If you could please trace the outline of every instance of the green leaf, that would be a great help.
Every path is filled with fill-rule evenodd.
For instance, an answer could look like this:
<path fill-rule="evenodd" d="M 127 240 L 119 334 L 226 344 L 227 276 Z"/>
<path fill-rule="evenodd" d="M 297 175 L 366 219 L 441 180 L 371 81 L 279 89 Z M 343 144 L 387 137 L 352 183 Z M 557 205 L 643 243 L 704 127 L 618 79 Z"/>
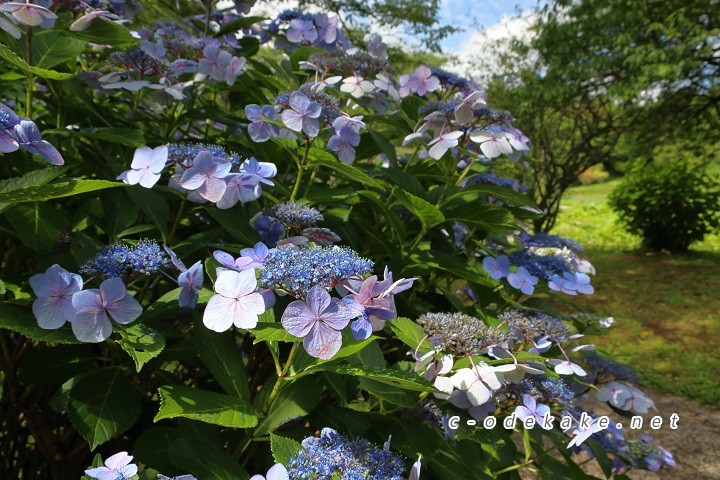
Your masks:
<path fill-rule="evenodd" d="M 41 68 L 48 69 L 57 65 L 71 60 L 76 61 L 78 55 L 85 51 L 86 46 L 84 42 L 70 38 L 63 38 L 59 32 L 47 32 L 49 33 L 34 36 L 32 44 L 33 48 L 33 61 L 34 65 Z"/>
<path fill-rule="evenodd" d="M 397 187 L 393 192 L 393 193 L 400 203 L 429 227 L 436 225 L 445 221 L 445 217 L 441 211 L 435 206 L 423 199 L 407 192 Z"/>
<path fill-rule="evenodd" d="M 38 203 L 33 204 L 22 204 L 16 205 L 5 212 L 5 216 L 16 232 L 18 237 L 23 244 L 37 251 L 46 251 L 54 248 L 59 244 L 58 234 L 64 230 L 65 226 L 59 211 L 48 204 Z"/>
<path fill-rule="evenodd" d="M 33 349 L 25 352 L 21 358 L 18 369 L 18 379 L 24 384 L 48 384 L 64 382 L 77 374 L 90 371 L 94 363 L 98 360 L 97 356 L 90 353 L 82 346 L 65 346 L 61 348 L 45 348 Z"/>
<path fill-rule="evenodd" d="M 130 356 L 135 362 L 137 372 L 140 372 L 145 363 L 156 357 L 161 353 L 165 346 L 165 338 L 156 331 L 141 324 L 135 324 L 129 327 L 119 326 L 116 327 L 122 338 L 116 341 Z"/>
<path fill-rule="evenodd" d="M 164 196 L 159 193 L 152 190 L 141 187 L 139 185 L 128 188 L 127 192 L 130 198 L 150 219 L 159 229 L 164 240 L 168 237 L 169 206 L 167 201 Z"/>
<path fill-rule="evenodd" d="M 19 68 L 27 74 L 32 74 L 44 78 L 56 80 L 66 80 L 74 77 L 74 74 L 63 73 L 51 70 L 49 70 L 33 66 L 29 66 L 26 62 L 5 45 L 0 42 L 0 58 L 4 59 L 7 62 Z"/>
<path fill-rule="evenodd" d="M 103 180 L 69 180 L 50 184 L 22 188 L 8 192 L 0 193 L 0 203 L 39 202 L 46 201 L 52 199 L 66 197 L 88 192 L 117 187 L 126 187 L 127 184 L 120 182 L 114 182 Z"/>
<path fill-rule="evenodd" d="M 401 107 L 402 111 L 408 116 L 413 123 L 417 122 L 420 118 L 419 108 L 427 102 L 423 99 L 415 95 L 411 95 L 402 100 Z"/>
<path fill-rule="evenodd" d="M 214 332 L 204 326 L 200 320 L 195 322 L 194 334 L 197 342 L 199 357 L 223 389 L 229 394 L 241 399 L 249 401 L 250 397 L 249 380 L 245 368 L 241 352 L 237 347 L 233 336 L 223 333 Z"/>
<path fill-rule="evenodd" d="M 321 165 L 330 168 L 340 177 L 350 181 L 354 181 L 366 186 L 384 190 L 384 188 L 375 180 L 367 175 L 357 168 L 343 163 L 327 152 L 314 148 L 310 148 L 309 157 L 311 164 Z"/>
<path fill-rule="evenodd" d="M 261 422 L 253 434 L 256 438 L 264 436 L 273 431 L 286 422 L 300 416 L 304 416 L 314 410 L 320 400 L 321 389 L 317 381 L 311 377 L 305 377 L 296 381 L 284 385 L 275 400 L 268 414 Z M 268 388 L 267 384 L 264 388 Z"/>
<path fill-rule="evenodd" d="M 478 284 L 494 288 L 494 284 L 483 270 L 479 270 L 479 267 L 467 263 L 459 258 L 443 252 L 435 251 L 426 251 L 411 255 L 412 259 L 416 264 L 408 268 L 411 273 L 413 268 L 422 267 L 433 269 L 439 269 L 451 273 L 457 277 L 465 279 Z"/>
<path fill-rule="evenodd" d="M 367 391 L 382 400 L 401 407 L 405 407 L 409 408 L 417 405 L 417 395 L 413 395 L 407 391 L 407 390 L 368 378 L 361 378 L 359 382 L 362 389 Z"/>
<path fill-rule="evenodd" d="M 295 440 L 270 433 L 271 449 L 275 462 L 287 465 L 291 458 L 295 457 L 303 448 L 300 442 Z"/>
<path fill-rule="evenodd" d="M 238 428 L 250 428 L 257 425 L 257 417 L 251 405 L 241 399 L 227 395 L 179 385 L 166 385 L 159 388 L 160 400 L 160 410 L 153 420 L 156 422 L 163 419 L 181 417 L 227 427 Z"/>
<path fill-rule="evenodd" d="M 221 37 L 229 33 L 235 33 L 247 27 L 260 22 L 267 19 L 265 17 L 253 16 L 243 17 L 232 21 L 224 25 L 218 32 L 214 34 L 215 38 Z"/>
<path fill-rule="evenodd" d="M 136 44 L 137 40 L 131 34 L 127 27 L 120 24 L 99 19 L 95 19 L 90 23 L 89 27 L 81 31 L 73 31 L 67 30 L 62 32 L 67 36 L 87 42 L 103 45 L 110 45 L 115 46 L 129 44 Z"/>
<path fill-rule="evenodd" d="M 517 229 L 517 222 L 510 212 L 505 208 L 483 202 L 477 201 L 470 204 L 468 204 L 448 210 L 444 212 L 448 221 L 456 221 L 465 223 L 472 228 L 478 228 L 488 232 L 499 232 L 503 233 Z"/>
<path fill-rule="evenodd" d="M 140 415 L 141 409 L 140 399 L 124 375 L 122 370 L 118 366 L 93 370 L 81 376 L 73 385 L 69 393 L 68 409 L 72 423 L 80 433 L 90 444 L 91 451 L 100 445 L 129 429 L 135 422 Z"/>
<path fill-rule="evenodd" d="M 239 216 L 237 211 L 233 209 L 229 209 L 223 210 L 219 209 L 213 205 L 206 205 L 206 212 L 211 216 L 233 237 L 246 245 L 255 245 L 261 238 L 250 225 L 248 221 Z"/>
<path fill-rule="evenodd" d="M 395 370 L 383 369 L 367 367 L 362 368 L 344 365 L 329 363 L 319 366 L 320 369 L 334 372 L 340 374 L 353 376 L 363 378 L 370 378 L 389 385 L 395 386 L 409 390 L 425 392 L 434 392 L 435 390 L 432 386 L 428 385 L 426 381 L 417 375 L 413 374 L 400 372 Z"/>
<path fill-rule="evenodd" d="M 140 318 L 143 323 L 149 323 L 166 318 L 176 316 L 182 313 L 183 309 L 179 306 L 178 301 L 181 288 L 176 288 L 162 296 L 146 309 Z M 213 291 L 207 288 L 203 288 L 199 293 L 198 305 L 206 304 L 209 299 L 214 295 Z"/>
<path fill-rule="evenodd" d="M 46 330 L 39 327 L 32 311 L 28 308 L 4 302 L 0 304 L 0 328 L 14 331 L 32 339 L 41 341 L 54 343 L 73 344 L 81 343 L 75 337 L 69 325 L 53 330 Z"/>
<path fill-rule="evenodd" d="M 183 438 L 172 442 L 169 450 L 171 460 L 179 469 L 190 472 L 200 479 L 205 480 L 248 480 L 249 476 L 236 460 L 231 457 L 221 448 L 205 440 L 194 438 Z"/>
<path fill-rule="evenodd" d="M 95 139 L 124 145 L 132 147 L 141 147 L 147 144 L 141 131 L 129 128 L 103 128 L 95 128 L 89 131 L 79 131 L 63 129 L 57 129 L 45 130 L 43 134 L 51 134 L 59 136 L 72 137 L 84 137 L 92 140 Z"/>
<path fill-rule="evenodd" d="M 258 323 L 256 327 L 250 331 L 255 337 L 253 344 L 256 344 L 262 341 L 272 341 L 295 342 L 302 341 L 302 338 L 296 337 L 287 332 L 280 323 Z"/>
<path fill-rule="evenodd" d="M 415 350 L 422 342 L 423 342 L 419 349 L 424 352 L 431 350 L 432 346 L 426 337 L 425 332 L 411 319 L 403 317 L 400 317 L 391 321 L 387 322 L 386 327 L 390 329 L 401 342 Z"/>
<path fill-rule="evenodd" d="M 399 240 L 402 241 L 405 236 L 405 229 L 403 223 L 394 211 L 389 208 L 385 199 L 375 192 L 367 190 L 361 190 L 356 193 L 370 202 L 369 203 L 382 215 L 377 215 L 381 218 L 384 218 L 396 233 Z"/>

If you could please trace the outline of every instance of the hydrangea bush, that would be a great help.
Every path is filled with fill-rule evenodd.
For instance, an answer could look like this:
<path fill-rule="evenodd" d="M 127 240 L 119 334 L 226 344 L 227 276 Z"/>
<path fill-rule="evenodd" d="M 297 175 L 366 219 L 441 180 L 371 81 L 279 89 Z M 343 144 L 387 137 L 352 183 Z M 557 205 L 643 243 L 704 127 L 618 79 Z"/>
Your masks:
<path fill-rule="evenodd" d="M 575 295 L 591 295 L 593 267 L 573 240 L 528 231 L 528 221 L 540 214 L 520 183 L 494 175 L 497 165 L 522 161 L 532 144 L 472 79 L 422 65 L 407 73 L 394 71 L 379 35 L 356 49 L 343 35 L 337 14 L 287 11 L 272 19 L 247 16 L 250 4 L 238 1 L 233 8 L 217 9 L 212 3 L 111 1 L 0 3 L 0 207 L 2 231 L 0 334 L 2 378 L 0 478 L 193 479 L 346 479 L 517 478 L 521 468 L 541 473 L 544 478 L 587 478 L 576 461 L 581 450 L 596 458 L 606 476 L 636 468 L 655 470 L 674 463 L 672 455 L 647 437 L 631 438 L 616 423 L 583 410 L 581 397 L 592 394 L 622 415 L 648 412 L 655 404 L 637 387 L 638 375 L 594 348 L 588 337 L 602 334 L 614 321 L 559 308 Z"/>

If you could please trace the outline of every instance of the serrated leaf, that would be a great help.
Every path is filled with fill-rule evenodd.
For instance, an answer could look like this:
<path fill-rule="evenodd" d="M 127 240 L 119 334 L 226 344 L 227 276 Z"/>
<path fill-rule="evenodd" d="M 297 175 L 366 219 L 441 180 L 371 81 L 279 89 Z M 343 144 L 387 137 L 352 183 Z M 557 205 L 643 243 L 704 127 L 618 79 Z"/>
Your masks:
<path fill-rule="evenodd" d="M 445 217 L 441 211 L 435 206 L 423 199 L 407 192 L 397 187 L 393 192 L 393 194 L 401 204 L 417 217 L 425 224 L 429 227 L 436 225 L 445 221 Z"/>
<path fill-rule="evenodd" d="M 307 414 L 314 410 L 320 400 L 321 389 L 317 381 L 311 377 L 306 377 L 287 384 L 283 387 L 274 402 L 268 414 L 261 422 L 258 426 L 253 435 L 259 437 L 266 435 L 288 421 Z"/>
<path fill-rule="evenodd" d="M 59 242 L 58 234 L 64 230 L 64 226 L 60 212 L 48 204 L 38 203 L 33 204 L 22 204 L 16 205 L 5 212 L 5 216 L 16 232 L 18 237 L 23 244 L 37 251 L 46 251 L 55 248 Z"/>
<path fill-rule="evenodd" d="M 0 42 L 0 58 L 17 67 L 27 74 L 32 74 L 43 78 L 47 78 L 55 80 L 66 80 L 74 77 L 74 74 L 64 73 L 58 72 L 53 70 L 49 70 L 29 65 L 9 48 Z"/>
<path fill-rule="evenodd" d="M 238 428 L 250 428 L 257 425 L 257 417 L 254 410 L 250 404 L 236 397 L 179 385 L 166 385 L 158 389 L 161 404 L 158 414 L 154 417 L 155 422 L 164 419 L 181 417 L 227 427 Z"/>
<path fill-rule="evenodd" d="M 37 321 L 29 308 L 23 307 L 8 303 L 0 303 L 0 328 L 14 331 L 32 339 L 46 342 L 68 344 L 76 344 L 81 343 L 75 337 L 69 325 L 53 330 L 46 330 L 39 327 Z"/>
<path fill-rule="evenodd" d="M 150 219 L 158 228 L 162 235 L 163 239 L 167 238 L 168 234 L 169 208 L 168 203 L 164 196 L 156 192 L 138 185 L 126 189 L 130 198 Z"/>
<path fill-rule="evenodd" d="M 394 370 L 366 367 L 363 368 L 329 363 L 319 367 L 320 369 L 334 372 L 340 374 L 353 376 L 363 378 L 370 378 L 389 385 L 395 386 L 409 390 L 424 392 L 435 392 L 434 388 L 428 384 L 424 379 L 415 374 L 405 373 Z"/>
<path fill-rule="evenodd" d="M 448 221 L 453 221 L 462 222 L 473 228 L 478 228 L 487 232 L 506 232 L 511 231 L 517 228 L 517 221 L 507 209 L 502 207 L 483 202 L 473 202 L 471 206 L 465 205 L 448 210 L 444 212 Z"/>
<path fill-rule="evenodd" d="M 291 458 L 295 457 L 303 448 L 300 442 L 289 438 L 276 435 L 271 433 L 270 435 L 271 449 L 275 462 L 287 465 Z"/>
<path fill-rule="evenodd" d="M 33 48 L 33 61 L 34 65 L 41 68 L 48 69 L 65 62 L 72 60 L 76 60 L 78 55 L 85 51 L 86 46 L 84 42 L 75 39 L 67 38 L 62 38 L 60 32 L 49 32 L 42 35 L 38 35 L 34 36 L 32 44 Z"/>
<path fill-rule="evenodd" d="M 360 388 L 367 391 L 382 400 L 401 407 L 411 408 L 417 405 L 417 395 L 410 394 L 407 390 L 382 382 L 369 378 L 360 378 L 359 380 Z"/>
<path fill-rule="evenodd" d="M 259 235 L 250 227 L 249 222 L 238 216 L 237 211 L 229 209 L 225 210 L 218 209 L 213 205 L 208 205 L 206 208 L 207 213 L 212 217 L 233 237 L 246 245 L 255 245 L 260 239 Z"/>
<path fill-rule="evenodd" d="M 111 45 L 115 46 L 120 45 L 137 43 L 137 39 L 133 37 L 128 28 L 120 24 L 99 19 L 95 19 L 90 23 L 89 27 L 81 31 L 73 31 L 67 30 L 62 32 L 67 36 L 87 42 L 104 45 Z"/>
<path fill-rule="evenodd" d="M 116 341 L 130 356 L 135 362 L 137 372 L 140 372 L 145 363 L 158 356 L 163 350 L 165 346 L 165 338 L 156 331 L 148 327 L 141 324 L 135 324 L 129 327 L 119 326 L 116 327 L 122 338 Z"/>
<path fill-rule="evenodd" d="M 198 355 L 215 379 L 227 393 L 241 399 L 249 401 L 250 397 L 249 380 L 245 369 L 241 351 L 237 347 L 233 337 L 225 333 L 218 333 L 205 328 L 200 321 L 196 321 L 194 332 L 198 347 Z"/>
<path fill-rule="evenodd" d="M 420 345 L 420 350 L 424 352 L 432 349 L 432 344 L 427 340 L 425 332 L 411 319 L 403 317 L 400 317 L 386 323 L 386 329 L 390 329 L 400 341 L 415 350 Z"/>
<path fill-rule="evenodd" d="M 139 417 L 141 409 L 140 399 L 119 367 L 110 367 L 90 371 L 73 384 L 68 396 L 68 408 L 71 420 L 73 424 L 84 438 L 89 442 L 91 451 L 100 445 L 129 429 Z"/>
<path fill-rule="evenodd" d="M 88 192 L 117 187 L 125 187 L 128 185 L 121 182 L 114 182 L 103 180 L 68 180 L 49 184 L 22 188 L 8 192 L 0 193 L 0 203 L 40 202 L 56 198 L 66 197 Z"/>

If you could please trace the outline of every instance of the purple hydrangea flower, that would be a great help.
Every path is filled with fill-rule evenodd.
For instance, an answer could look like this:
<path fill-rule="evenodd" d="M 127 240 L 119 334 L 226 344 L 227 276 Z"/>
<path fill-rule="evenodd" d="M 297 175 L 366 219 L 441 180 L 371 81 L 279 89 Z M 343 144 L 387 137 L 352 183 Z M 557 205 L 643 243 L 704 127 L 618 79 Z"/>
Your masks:
<path fill-rule="evenodd" d="M 261 190 L 258 184 L 258 178 L 254 175 L 241 173 L 231 174 L 225 177 L 226 184 L 226 188 L 221 199 L 217 202 L 216 206 L 220 209 L 229 209 L 239 202 L 244 203 L 255 200 L 261 196 Z"/>
<path fill-rule="evenodd" d="M 233 163 L 219 157 L 213 157 L 210 152 L 203 150 L 195 157 L 192 167 L 184 171 L 180 183 L 183 188 L 196 191 L 201 196 L 205 199 L 212 202 L 218 202 L 224 195 L 227 185 L 224 179 L 229 173 Z"/>
<path fill-rule="evenodd" d="M 29 120 L 21 120 L 20 123 L 14 126 L 14 132 L 17 143 L 29 152 L 40 156 L 50 164 L 59 166 L 64 164 L 64 159 L 54 146 L 42 139 L 42 136 L 36 124 Z"/>
<path fill-rule="evenodd" d="M 159 179 L 167 161 L 168 155 L 168 150 L 167 146 L 159 146 L 154 149 L 144 146 L 136 149 L 131 166 L 131 170 L 124 172 L 117 178 L 131 185 L 139 184 L 143 187 L 148 188 L 152 188 Z"/>
<path fill-rule="evenodd" d="M 336 14 L 331 16 L 325 13 L 320 13 L 315 16 L 315 23 L 318 34 L 318 43 L 325 43 L 326 45 L 331 45 L 337 40 L 338 34 L 339 17 Z"/>
<path fill-rule="evenodd" d="M 164 248 L 170 257 L 172 262 L 181 272 L 177 280 L 178 284 L 182 289 L 179 298 L 179 306 L 193 308 L 196 306 L 199 296 L 199 292 L 202 288 L 204 277 L 204 269 L 201 261 L 196 262 L 189 270 L 185 265 L 170 248 L 164 245 Z"/>
<path fill-rule="evenodd" d="M 377 34 L 373 36 L 368 44 L 368 54 L 374 57 L 381 58 L 387 58 L 387 45 L 382 42 L 382 37 Z"/>
<path fill-rule="evenodd" d="M 534 286 L 538 284 L 538 277 L 532 275 L 523 267 L 518 267 L 517 271 L 508 275 L 507 279 L 512 287 L 520 290 L 527 295 L 532 295 L 534 291 Z"/>
<path fill-rule="evenodd" d="M 337 298 L 332 298 L 322 286 L 316 285 L 309 290 L 305 302 L 299 300 L 290 303 L 283 314 L 281 322 L 286 331 L 295 336 L 303 338 L 303 345 L 307 353 L 311 356 L 325 360 L 331 359 L 339 350 L 342 344 L 341 330 L 347 326 L 350 320 L 350 312 L 346 305 Z"/>
<path fill-rule="evenodd" d="M 268 472 L 266 476 L 259 475 L 255 475 L 249 479 L 251 480 L 289 480 L 288 472 L 286 468 L 283 464 L 278 463 L 271 467 Z"/>
<path fill-rule="evenodd" d="M 238 76 L 241 74 L 244 67 L 246 63 L 246 57 L 232 57 L 225 71 L 224 80 L 228 86 L 233 86 Z"/>
<path fill-rule="evenodd" d="M 248 265 L 248 268 L 263 268 L 263 264 L 269 253 L 268 247 L 262 242 L 258 242 L 253 248 L 248 248 L 242 249 L 240 253 L 242 258 L 248 258 L 253 262 Z"/>
<path fill-rule="evenodd" d="M 45 273 L 32 276 L 29 281 L 31 287 L 38 298 L 33 302 L 32 309 L 40 327 L 44 329 L 56 329 L 61 327 L 66 321 L 70 321 L 76 315 L 72 303 L 72 298 L 74 294 L 81 291 L 83 287 L 83 281 L 80 275 L 71 273 L 56 264 L 47 269 Z"/>
<path fill-rule="evenodd" d="M 219 272 L 214 287 L 215 294 L 208 302 L 203 317 L 203 322 L 206 327 L 217 332 L 224 332 L 234 325 L 238 328 L 249 329 L 255 328 L 258 322 L 258 315 L 265 313 L 265 302 L 262 296 L 256 292 L 257 282 L 254 269 L 239 272 L 228 270 Z"/>
<path fill-rule="evenodd" d="M 438 78 L 432 74 L 431 69 L 426 66 L 422 65 L 415 69 L 413 75 L 402 75 L 399 81 L 400 87 L 400 95 L 404 97 L 411 93 L 415 93 L 419 95 L 424 95 L 429 92 L 432 92 L 440 88 L 440 82 Z"/>
<path fill-rule="evenodd" d="M 485 271 L 489 273 L 492 278 L 496 280 L 506 277 L 510 274 L 509 266 L 510 266 L 508 257 L 506 255 L 502 255 L 496 258 L 488 256 L 483 259 L 483 267 Z"/>
<path fill-rule="evenodd" d="M 454 110 L 455 117 L 459 125 L 466 125 L 472 121 L 475 118 L 474 109 L 487 104 L 486 103 L 487 99 L 484 91 L 475 91 L 464 99 L 461 103 L 456 106 Z"/>
<path fill-rule="evenodd" d="M 554 275 L 548 283 L 549 288 L 556 291 L 561 291 L 570 295 L 576 295 L 577 293 L 588 294 L 594 293 L 594 289 L 592 285 L 590 285 L 590 277 L 584 273 L 576 272 L 563 272 L 563 276 Z"/>
<path fill-rule="evenodd" d="M 102 282 L 99 289 L 86 290 L 75 293 L 72 298 L 72 304 L 76 311 L 76 315 L 71 320 L 72 329 L 77 339 L 84 342 L 97 343 L 104 341 L 112 334 L 112 326 L 108 318 L 108 314 L 117 322 L 121 324 L 129 324 L 138 318 L 142 313 L 142 307 L 133 297 L 127 294 L 126 288 L 121 278 L 115 277 Z"/>
<path fill-rule="evenodd" d="M 252 104 L 245 107 L 246 118 L 251 122 L 247 127 L 248 133 L 253 141 L 260 143 L 268 140 L 272 137 L 279 135 L 279 127 L 264 120 L 276 120 L 276 113 L 273 106 L 267 105 L 262 107 Z"/>
<path fill-rule="evenodd" d="M 214 258 L 224 267 L 223 270 L 228 269 L 239 272 L 253 268 L 253 258 L 240 256 L 242 257 L 235 258 L 231 255 L 222 251 L 215 251 L 213 254 Z"/>
<path fill-rule="evenodd" d="M 318 33 L 312 20 L 306 20 L 295 18 L 290 21 L 290 25 L 286 33 L 286 37 L 289 42 L 296 43 L 300 43 L 304 40 L 311 44 L 316 41 L 318 37 Z"/>
<path fill-rule="evenodd" d="M 256 176 L 258 182 L 273 186 L 275 184 L 269 179 L 277 176 L 277 168 L 274 163 L 266 162 L 259 162 L 253 157 L 248 158 L 240 167 L 241 172 Z"/>
<path fill-rule="evenodd" d="M 128 480 L 137 474 L 138 469 L 137 465 L 129 463 L 134 459 L 124 451 L 116 454 L 106 459 L 105 466 L 91 469 L 85 470 L 86 475 L 99 480 Z"/>
<path fill-rule="evenodd" d="M 289 129 L 298 132 L 302 131 L 310 137 L 316 137 L 319 132 L 319 123 L 318 119 L 322 112 L 322 108 L 320 104 L 313 102 L 305 95 L 299 92 L 294 92 L 290 95 L 289 102 L 290 108 L 282 111 L 282 121 Z"/>
<path fill-rule="evenodd" d="M 338 153 L 338 157 L 341 162 L 348 164 L 352 163 L 354 161 L 356 153 L 354 147 L 358 146 L 360 142 L 360 135 L 349 126 L 347 126 L 335 131 L 335 134 L 330 139 L 328 143 L 328 149 Z M 338 122 L 336 120 L 333 125 Z"/>
<path fill-rule="evenodd" d="M 579 376 L 586 376 L 587 374 L 583 368 L 578 365 L 573 363 L 568 360 L 550 359 L 552 360 L 548 360 L 548 364 L 553 365 L 555 372 L 561 375 L 570 375 L 575 374 Z"/>
<path fill-rule="evenodd" d="M 546 426 L 544 423 L 544 416 L 550 412 L 550 408 L 546 405 L 542 404 L 537 404 L 535 399 L 532 395 L 524 394 L 523 397 L 523 405 L 516 407 L 515 412 L 516 416 L 523 422 L 530 417 L 534 417 L 536 425 L 539 425 L 546 429 L 551 429 L 551 427 Z"/>
<path fill-rule="evenodd" d="M 227 68 L 233 57 L 229 52 L 221 51 L 217 45 L 208 45 L 203 49 L 204 58 L 200 59 L 198 66 L 198 72 L 211 78 L 217 81 L 224 81 L 227 73 Z"/>
<path fill-rule="evenodd" d="M 373 275 L 362 282 L 357 291 L 352 294 L 345 297 L 343 301 L 350 309 L 353 313 L 353 317 L 361 317 L 351 325 L 351 329 L 355 338 L 359 340 L 363 340 L 369 338 L 373 330 L 373 326 L 370 320 L 370 315 L 378 319 L 384 321 L 390 320 L 396 316 L 394 305 L 392 299 L 387 292 L 389 286 L 393 281 L 389 280 L 378 282 L 377 276 Z"/>

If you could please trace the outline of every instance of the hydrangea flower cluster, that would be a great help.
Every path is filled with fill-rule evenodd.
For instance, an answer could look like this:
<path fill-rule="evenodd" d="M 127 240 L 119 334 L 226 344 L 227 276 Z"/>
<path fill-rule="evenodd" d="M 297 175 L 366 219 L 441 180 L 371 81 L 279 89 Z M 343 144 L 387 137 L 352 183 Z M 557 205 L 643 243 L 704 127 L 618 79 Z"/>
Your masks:
<path fill-rule="evenodd" d="M 275 48 L 291 52 L 302 46 L 310 46 L 334 51 L 338 49 L 348 49 L 352 48 L 339 26 L 339 16 L 323 13 L 318 14 L 304 13 L 298 10 L 285 10 L 265 26 L 266 31 L 261 36 L 261 42 L 266 43 L 273 39 Z M 284 34 L 285 39 L 278 38 L 278 34 Z M 274 34 L 272 37 L 269 33 Z"/>
<path fill-rule="evenodd" d="M 319 437 L 309 437 L 302 441 L 303 449 L 288 462 L 288 471 L 291 478 L 320 479 L 337 478 L 341 480 L 404 480 L 402 475 L 405 470 L 404 459 L 388 450 L 378 448 L 363 438 L 359 438 L 352 440 L 329 428 L 324 428 Z"/>
<path fill-rule="evenodd" d="M 125 277 L 133 273 L 152 274 L 156 273 L 159 269 L 170 265 L 169 258 L 154 240 L 142 239 L 134 246 L 118 243 L 104 247 L 98 254 L 80 267 L 80 272 L 95 275 L 100 275 L 108 277 Z"/>
<path fill-rule="evenodd" d="M 14 111 L 4 104 L 0 103 L 0 153 L 9 153 L 17 150 L 21 147 L 25 150 L 32 154 L 40 156 L 50 164 L 59 166 L 64 164 L 64 159 L 55 147 L 47 141 L 42 139 L 42 135 L 36 124 L 31 120 L 18 116 Z M 12 4 L 5 4 L 0 6 L 8 5 Z"/>
<path fill-rule="evenodd" d="M 276 165 L 266 162 L 259 162 L 253 157 L 241 162 L 237 154 L 228 154 L 220 147 L 215 146 L 178 144 L 153 148 L 141 147 L 136 150 L 130 169 L 120 174 L 117 179 L 132 185 L 137 184 L 150 189 L 157 183 L 166 167 L 175 166 L 175 173 L 170 177 L 169 186 L 183 193 L 188 200 L 199 203 L 213 202 L 221 209 L 231 208 L 239 202 L 244 203 L 258 199 L 262 194 L 261 184 L 274 185 L 271 180 L 277 173 Z"/>
<path fill-rule="evenodd" d="M 321 245 L 328 246 L 340 241 L 340 237 L 329 229 L 317 227 L 317 223 L 324 219 L 321 213 L 315 208 L 293 202 L 285 202 L 273 206 L 265 212 L 259 212 L 251 221 L 251 225 L 260 235 L 262 240 L 271 246 L 282 244 L 306 245 L 312 242 Z"/>
<path fill-rule="evenodd" d="M 544 279 L 551 290 L 559 291 L 569 295 L 590 294 L 594 292 L 588 273 L 595 273 L 592 265 L 578 254 L 582 249 L 576 242 L 553 235 L 539 234 L 532 236 L 523 234 L 516 237 L 521 248 L 508 254 L 503 254 L 496 257 L 488 256 L 483 259 L 483 268 L 490 274 L 491 278 L 498 280 L 506 278 L 509 285 L 527 295 L 532 295 L 535 287 L 539 283 L 539 279 Z M 515 271 L 510 270 L 511 265 L 516 267 Z"/>

